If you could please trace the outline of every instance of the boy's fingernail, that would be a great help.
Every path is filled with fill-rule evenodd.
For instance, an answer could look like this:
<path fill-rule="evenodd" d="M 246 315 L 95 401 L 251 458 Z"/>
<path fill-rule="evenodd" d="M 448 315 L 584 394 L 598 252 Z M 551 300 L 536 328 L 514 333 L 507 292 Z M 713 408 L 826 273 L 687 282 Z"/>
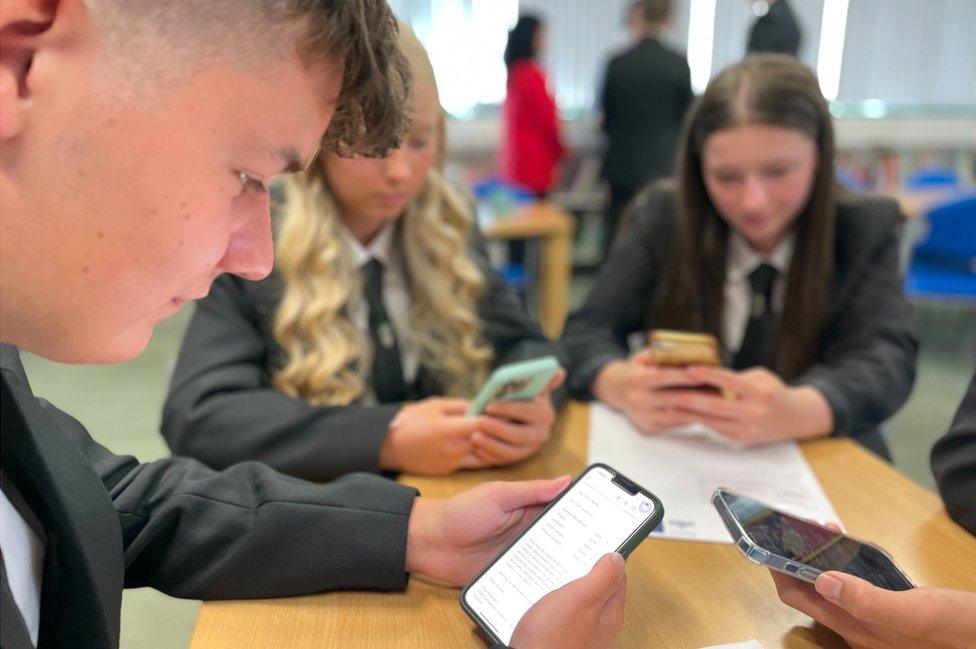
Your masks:
<path fill-rule="evenodd" d="M 843 582 L 832 575 L 824 573 L 819 576 L 815 583 L 815 588 L 821 595 L 829 600 L 836 601 L 840 599 L 843 586 Z"/>

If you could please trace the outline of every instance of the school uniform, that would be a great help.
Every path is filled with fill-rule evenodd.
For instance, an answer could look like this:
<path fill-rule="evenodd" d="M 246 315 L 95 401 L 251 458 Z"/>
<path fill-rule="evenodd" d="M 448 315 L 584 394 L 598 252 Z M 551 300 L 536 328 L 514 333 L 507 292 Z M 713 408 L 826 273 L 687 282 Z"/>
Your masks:
<path fill-rule="evenodd" d="M 0 550 L 0 647 L 14 649 L 63 647 L 101 649 L 118 647 L 122 588 L 148 586 L 177 597 L 208 599 L 278 597 L 338 589 L 404 589 L 408 578 L 405 567 L 408 520 L 417 491 L 375 476 L 353 475 L 323 486 L 284 476 L 257 462 L 243 463 L 219 473 L 192 459 L 172 458 L 141 465 L 134 457 L 116 455 L 95 442 L 79 422 L 33 394 L 15 348 L 0 344 L 0 488 Z"/>
<path fill-rule="evenodd" d="M 611 59 L 607 66 L 599 99 L 602 116 L 602 128 L 607 137 L 601 174 L 610 186 L 610 201 L 605 218 L 607 234 L 605 238 L 604 257 L 609 249 L 621 213 L 639 188 L 651 180 L 672 175 L 676 148 L 684 114 L 694 98 L 690 80 L 690 70 L 685 56 L 673 51 L 656 38 L 649 37 Z"/>
<path fill-rule="evenodd" d="M 971 533 L 976 535 L 976 375 L 974 375 L 947 434 L 936 442 L 932 450 L 931 459 L 932 469 L 941 495 L 949 514 L 954 520 Z"/>
<path fill-rule="evenodd" d="M 370 334 L 365 304 L 352 305 L 349 318 L 360 333 L 364 351 L 358 362 L 370 369 L 375 352 L 388 354 L 380 369 L 399 363 L 407 388 L 405 398 L 385 399 L 378 395 L 373 373 L 366 372 L 367 394 L 355 403 L 344 406 L 316 406 L 284 394 L 272 385 L 272 377 L 287 363 L 287 357 L 273 337 L 272 326 L 285 287 L 276 272 L 261 282 L 251 282 L 227 275 L 218 278 L 209 295 L 198 303 L 179 354 L 163 413 L 162 434 L 175 454 L 191 456 L 218 468 L 246 459 L 259 460 L 287 474 L 320 481 L 355 471 L 379 472 L 379 453 L 390 424 L 404 402 L 445 394 L 447 381 L 419 362 L 419 352 L 410 346 L 410 284 L 396 242 L 392 226 L 365 249 L 356 240 L 347 240 L 357 264 L 364 269 L 371 258 L 383 263 L 382 296 L 399 352 L 391 359 L 381 337 Z M 517 295 L 490 266 L 480 243 L 473 243 L 469 253 L 485 277 L 485 290 L 476 307 L 484 337 L 494 353 L 492 367 L 553 354 L 566 363 L 554 342 L 548 340 L 527 313 Z"/>
<path fill-rule="evenodd" d="M 903 294 L 897 260 L 900 214 L 893 200 L 852 195 L 838 201 L 834 250 L 835 273 L 830 286 L 826 318 L 815 363 L 790 382 L 794 385 L 812 385 L 824 394 L 834 414 L 834 434 L 852 437 L 884 457 L 889 457 L 878 427 L 906 401 L 914 380 L 917 344 L 909 323 L 912 308 Z M 646 333 L 657 326 L 648 312 L 667 262 L 675 215 L 673 190 L 653 186 L 637 196 L 629 226 L 608 259 L 582 307 L 570 316 L 561 342 L 570 359 L 569 392 L 579 398 L 592 398 L 592 385 L 599 371 L 610 361 L 628 357 L 627 338 L 635 332 Z M 775 320 L 783 310 L 783 288 L 794 243 L 789 236 L 771 256 L 759 257 L 736 236 L 729 236 L 721 335 L 727 362 L 740 359 L 750 313 L 750 283 L 760 266 L 772 267 L 773 280 L 770 295 Z"/>

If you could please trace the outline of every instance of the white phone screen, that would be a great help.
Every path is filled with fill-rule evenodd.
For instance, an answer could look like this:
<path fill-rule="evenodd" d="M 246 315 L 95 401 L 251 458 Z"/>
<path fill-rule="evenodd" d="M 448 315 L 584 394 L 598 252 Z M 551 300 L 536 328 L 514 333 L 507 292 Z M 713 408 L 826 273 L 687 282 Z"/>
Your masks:
<path fill-rule="evenodd" d="M 615 475 L 599 466 L 587 471 L 506 553 L 466 590 L 466 602 L 504 643 L 508 644 L 517 624 L 528 609 L 546 594 L 588 573 L 601 556 L 619 549 L 642 524 L 655 514 L 653 501 L 639 492 L 632 495 L 611 481 Z"/>

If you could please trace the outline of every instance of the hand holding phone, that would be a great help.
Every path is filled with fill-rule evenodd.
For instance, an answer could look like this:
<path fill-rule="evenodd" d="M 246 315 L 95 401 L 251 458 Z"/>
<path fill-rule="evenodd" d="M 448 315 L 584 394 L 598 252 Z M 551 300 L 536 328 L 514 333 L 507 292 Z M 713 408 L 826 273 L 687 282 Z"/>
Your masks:
<path fill-rule="evenodd" d="M 561 368 L 558 359 L 553 356 L 545 357 L 507 364 L 494 370 L 471 404 L 468 412 L 472 415 L 482 414 L 489 403 L 504 401 L 530 402 L 543 392 Z"/>
<path fill-rule="evenodd" d="M 940 647 L 960 649 L 971 649 L 976 638 L 976 592 L 938 588 L 920 587 L 905 591 L 893 591 L 877 587 L 862 579 L 840 572 L 824 572 L 812 585 L 771 569 L 771 574 L 781 601 L 834 631 L 852 646 L 873 646 L 897 649 L 914 649 L 918 647 Z"/>
<path fill-rule="evenodd" d="M 896 591 L 910 590 L 915 586 L 896 565 L 889 555 L 879 548 L 848 536 L 838 531 L 791 515 L 749 498 L 720 487 L 713 495 L 712 501 L 739 550 L 750 560 L 801 580 L 813 583 L 821 573 L 828 571 L 844 572 L 861 578 L 880 588 Z"/>
<path fill-rule="evenodd" d="M 462 399 L 431 397 L 417 402 L 406 404 L 401 408 L 391 422 L 380 449 L 379 466 L 385 470 L 401 471 L 421 475 L 448 475 L 460 470 L 484 468 L 492 464 L 477 456 L 472 438 L 481 426 L 480 418 L 467 415 L 468 402 Z"/>
<path fill-rule="evenodd" d="M 516 626 L 511 642 L 512 646 L 521 649 L 549 649 L 553 647 L 611 648 L 623 625 L 627 582 L 624 559 L 619 555 L 612 553 L 603 556 L 587 574 L 544 596 L 529 609 Z"/>
<path fill-rule="evenodd" d="M 464 589 L 461 596 L 462 607 L 492 641 L 509 644 L 518 623 L 530 608 L 543 597 L 588 574 L 598 560 L 609 552 L 617 552 L 626 558 L 663 518 L 663 507 L 655 496 L 606 465 L 594 464 L 586 470 L 521 534 Z"/>
<path fill-rule="evenodd" d="M 693 366 L 722 367 L 719 341 L 712 334 L 664 330 L 653 330 L 649 336 L 648 345 L 654 364 L 660 367 L 686 368 Z M 720 394 L 727 399 L 735 398 L 734 391 L 703 383 L 692 386 L 681 386 L 675 389 L 693 389 L 709 393 Z"/>

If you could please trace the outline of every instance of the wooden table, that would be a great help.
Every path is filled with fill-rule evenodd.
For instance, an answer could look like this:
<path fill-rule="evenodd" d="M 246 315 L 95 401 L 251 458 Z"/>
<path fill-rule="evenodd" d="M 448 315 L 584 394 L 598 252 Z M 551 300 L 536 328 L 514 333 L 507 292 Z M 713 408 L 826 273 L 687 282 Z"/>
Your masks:
<path fill-rule="evenodd" d="M 540 239 L 539 298 L 539 324 L 548 336 L 556 338 L 561 334 L 568 308 L 570 283 L 572 271 L 572 239 L 575 228 L 575 219 L 556 204 L 549 201 L 540 201 L 515 211 L 511 216 L 493 222 L 485 228 L 485 234 L 488 238 L 510 240 L 536 238 Z"/>
<path fill-rule="evenodd" d="M 693 648 L 755 638 L 766 648 L 839 647 L 847 646 L 830 631 L 779 602 L 767 571 L 743 559 L 732 545 L 648 539 L 628 559 L 628 595 L 625 626 L 617 646 Z M 204 603 L 192 640 L 192 649 L 248 647 L 299 649 L 317 647 L 423 647 L 428 648 L 483 647 L 473 634 L 473 626 L 458 605 L 459 591 L 412 578 L 406 593 L 335 593 L 285 599 Z M 802 449 L 850 534 L 879 542 L 917 583 L 976 590 L 976 540 L 948 519 L 938 499 L 848 439 L 827 439 L 806 444 Z M 552 440 L 537 457 L 511 468 L 467 473 L 445 479 L 406 477 L 402 480 L 429 496 L 449 496 L 488 479 L 518 479 L 578 473 L 586 463 L 587 407 L 572 402 L 563 409 Z"/>

